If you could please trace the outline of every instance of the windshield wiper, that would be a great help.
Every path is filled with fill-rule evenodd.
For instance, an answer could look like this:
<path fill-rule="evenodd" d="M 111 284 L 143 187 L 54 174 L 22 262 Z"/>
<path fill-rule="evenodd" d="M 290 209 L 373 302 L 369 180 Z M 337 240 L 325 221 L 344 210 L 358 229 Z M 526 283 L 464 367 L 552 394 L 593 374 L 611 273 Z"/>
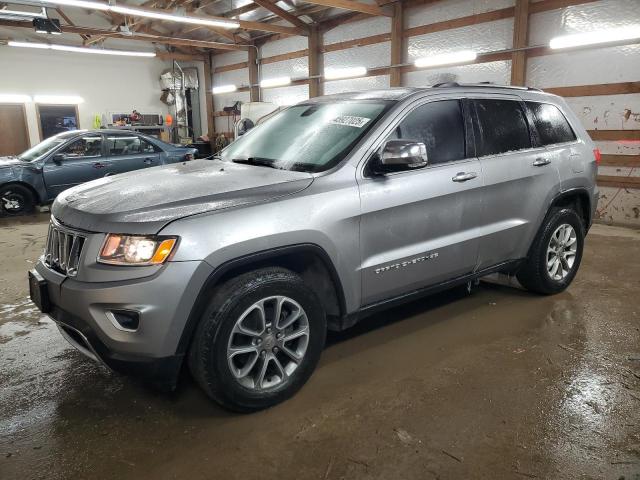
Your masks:
<path fill-rule="evenodd" d="M 247 158 L 232 159 L 232 162 L 240 164 L 245 164 L 250 165 L 267 167 L 277 169 L 281 169 L 275 165 L 275 160 L 270 159 L 261 157 L 249 157 Z"/>

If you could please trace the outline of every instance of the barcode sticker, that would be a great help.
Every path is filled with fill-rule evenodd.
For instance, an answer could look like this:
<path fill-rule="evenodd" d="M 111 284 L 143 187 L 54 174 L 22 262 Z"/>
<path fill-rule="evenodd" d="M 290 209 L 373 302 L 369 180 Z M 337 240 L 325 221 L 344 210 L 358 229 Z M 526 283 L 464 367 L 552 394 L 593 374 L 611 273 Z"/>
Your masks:
<path fill-rule="evenodd" d="M 354 116 L 348 116 L 344 115 L 346 116 L 341 116 L 337 117 L 330 121 L 331 124 L 341 125 L 354 127 L 361 128 L 371 120 L 369 118 Z"/>

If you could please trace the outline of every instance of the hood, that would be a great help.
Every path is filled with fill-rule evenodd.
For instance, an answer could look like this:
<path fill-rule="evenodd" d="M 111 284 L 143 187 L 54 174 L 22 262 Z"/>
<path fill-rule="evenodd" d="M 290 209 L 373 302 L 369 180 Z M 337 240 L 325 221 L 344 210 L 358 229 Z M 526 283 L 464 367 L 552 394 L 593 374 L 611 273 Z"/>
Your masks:
<path fill-rule="evenodd" d="M 16 166 L 17 165 L 23 165 L 26 163 L 21 161 L 18 158 L 5 156 L 0 156 L 0 168 Z"/>
<path fill-rule="evenodd" d="M 168 223 L 176 219 L 196 214 L 267 201 L 301 191 L 313 182 L 312 174 L 208 160 L 195 160 L 189 162 L 156 167 L 103 178 L 74 187 L 61 193 L 52 206 L 52 215 L 65 225 L 88 231 L 140 234 L 156 233 Z"/>

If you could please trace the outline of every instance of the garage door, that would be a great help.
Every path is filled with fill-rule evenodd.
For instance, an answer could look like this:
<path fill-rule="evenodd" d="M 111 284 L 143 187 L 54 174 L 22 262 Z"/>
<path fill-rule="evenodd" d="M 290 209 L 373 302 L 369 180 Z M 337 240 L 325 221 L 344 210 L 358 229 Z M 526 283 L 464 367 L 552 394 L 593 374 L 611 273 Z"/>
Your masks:
<path fill-rule="evenodd" d="M 29 142 L 24 109 L 23 105 L 0 105 L 0 156 L 15 155 L 21 153 L 29 148 Z"/>

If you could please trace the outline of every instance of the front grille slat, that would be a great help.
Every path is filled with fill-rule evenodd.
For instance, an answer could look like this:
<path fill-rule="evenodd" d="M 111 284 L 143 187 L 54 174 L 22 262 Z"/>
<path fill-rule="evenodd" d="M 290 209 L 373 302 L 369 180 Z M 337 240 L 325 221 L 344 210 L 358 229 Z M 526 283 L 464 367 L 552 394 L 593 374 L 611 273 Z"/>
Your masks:
<path fill-rule="evenodd" d="M 49 228 L 47 240 L 45 244 L 44 261 L 45 265 L 53 270 L 68 276 L 76 276 L 80 260 L 80 258 L 86 237 L 77 232 L 61 226 L 52 219 Z"/>

